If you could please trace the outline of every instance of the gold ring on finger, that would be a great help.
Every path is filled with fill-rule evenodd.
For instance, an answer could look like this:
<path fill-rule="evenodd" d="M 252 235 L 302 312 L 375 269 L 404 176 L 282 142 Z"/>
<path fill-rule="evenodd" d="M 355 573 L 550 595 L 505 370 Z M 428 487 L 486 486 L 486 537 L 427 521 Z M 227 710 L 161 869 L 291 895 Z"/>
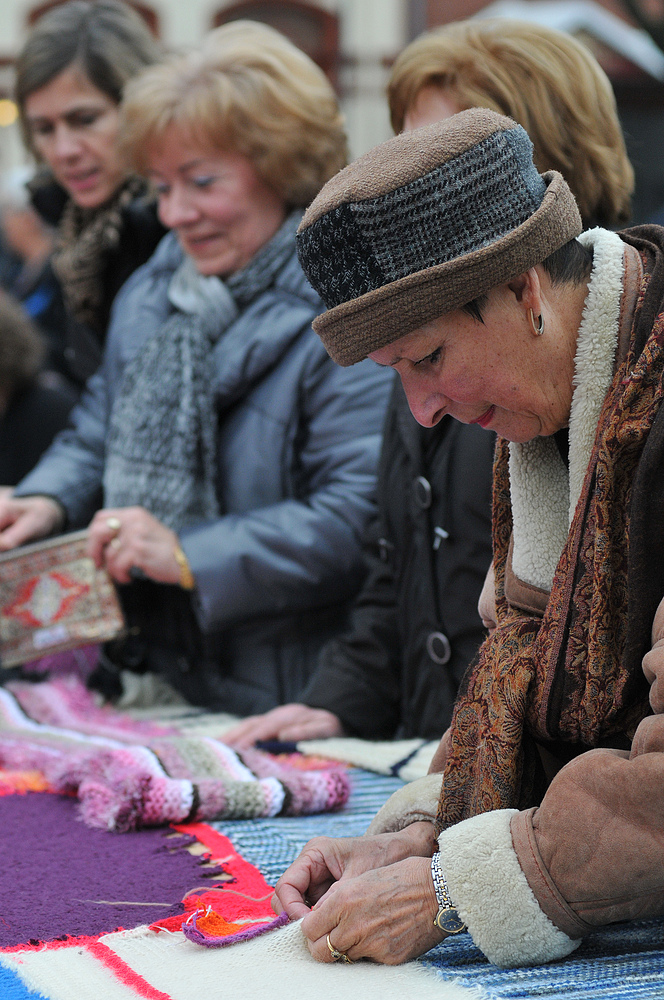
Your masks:
<path fill-rule="evenodd" d="M 326 940 L 329 951 L 335 961 L 340 961 L 345 964 L 353 964 L 353 960 L 348 957 L 348 955 L 338 950 L 332 945 L 329 934 L 326 935 Z"/>
<path fill-rule="evenodd" d="M 106 519 L 106 525 L 109 530 L 116 534 L 121 530 L 122 524 L 120 520 L 116 516 L 111 516 Z"/>

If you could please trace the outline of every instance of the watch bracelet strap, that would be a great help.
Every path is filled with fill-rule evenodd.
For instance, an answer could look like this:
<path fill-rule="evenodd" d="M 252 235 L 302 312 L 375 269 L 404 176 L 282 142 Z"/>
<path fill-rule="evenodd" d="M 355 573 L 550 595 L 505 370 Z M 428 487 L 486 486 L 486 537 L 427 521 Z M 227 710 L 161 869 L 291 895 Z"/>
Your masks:
<path fill-rule="evenodd" d="M 434 888 L 439 908 L 434 921 L 435 926 L 449 934 L 455 934 L 467 930 L 466 924 L 461 918 L 449 895 L 449 891 L 440 860 L 440 852 L 435 852 L 431 860 L 431 871 Z"/>

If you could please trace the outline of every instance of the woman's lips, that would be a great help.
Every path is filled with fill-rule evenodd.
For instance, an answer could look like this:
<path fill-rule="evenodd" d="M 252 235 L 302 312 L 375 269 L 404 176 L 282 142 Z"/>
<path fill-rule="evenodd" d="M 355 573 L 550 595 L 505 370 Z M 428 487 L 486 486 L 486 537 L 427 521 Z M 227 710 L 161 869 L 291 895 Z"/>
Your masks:
<path fill-rule="evenodd" d="M 474 421 L 473 422 L 480 425 L 481 427 L 486 428 L 490 423 L 493 418 L 495 411 L 495 406 L 492 405 L 485 413 Z"/>
<path fill-rule="evenodd" d="M 88 188 L 97 184 L 100 171 L 96 168 L 83 174 L 71 175 L 64 178 L 65 185 L 71 189 L 83 190 Z"/>

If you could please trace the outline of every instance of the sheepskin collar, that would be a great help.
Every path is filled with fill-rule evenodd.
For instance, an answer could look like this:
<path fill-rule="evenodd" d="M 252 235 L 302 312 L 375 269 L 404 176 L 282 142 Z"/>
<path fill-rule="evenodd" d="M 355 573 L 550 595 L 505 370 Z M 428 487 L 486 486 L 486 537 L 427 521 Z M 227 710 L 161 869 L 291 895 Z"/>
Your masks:
<path fill-rule="evenodd" d="M 611 381 L 617 344 L 624 271 L 624 242 L 614 233 L 598 228 L 580 235 L 579 241 L 593 248 L 593 266 L 578 336 L 575 360 L 574 388 L 569 424 L 569 469 L 565 467 L 553 437 L 540 437 L 522 444 L 510 443 L 509 473 L 513 526 L 512 570 L 515 576 L 531 586 L 550 591 L 557 564 L 566 541 L 590 458 L 601 407 Z"/>

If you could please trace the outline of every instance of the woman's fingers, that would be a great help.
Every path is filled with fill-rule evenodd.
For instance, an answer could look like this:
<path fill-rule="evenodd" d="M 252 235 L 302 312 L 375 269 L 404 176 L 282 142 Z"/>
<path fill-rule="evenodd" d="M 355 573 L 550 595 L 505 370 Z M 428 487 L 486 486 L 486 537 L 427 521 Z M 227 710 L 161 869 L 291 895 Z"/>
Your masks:
<path fill-rule="evenodd" d="M 46 536 L 62 527 L 63 513 L 59 505 L 48 497 L 34 496 L 35 497 L 18 498 L 6 497 L 0 501 L 0 551 L 6 551 L 30 541 Z"/>
<path fill-rule="evenodd" d="M 306 706 L 300 703 L 289 703 L 277 707 L 266 713 L 249 717 L 223 734 L 224 742 L 240 748 L 252 746 L 257 740 L 277 739 L 283 727 L 298 721 L 304 711 L 310 711 Z"/>
<path fill-rule="evenodd" d="M 252 745 L 259 740 L 278 739 L 282 741 L 296 742 L 303 739 L 324 738 L 341 735 L 343 731 L 338 717 L 332 713 L 325 710 L 312 708 L 300 703 L 289 703 L 278 707 L 262 715 L 249 717 L 223 734 L 224 742 L 241 749 Z"/>
<path fill-rule="evenodd" d="M 96 513 L 89 527 L 88 553 L 98 566 L 103 565 L 118 583 L 130 583 L 136 570 L 159 583 L 179 583 L 181 570 L 175 556 L 175 550 L 179 543 L 177 535 L 141 507 L 103 509 Z"/>
<path fill-rule="evenodd" d="M 328 934 L 334 947 L 352 959 L 367 958 L 386 964 L 397 964 L 423 953 L 441 940 L 442 935 L 433 924 L 437 903 L 430 873 L 430 861 L 426 858 L 410 858 L 404 861 L 339 882 L 319 902 L 303 920 L 302 928 L 313 956 L 322 961 L 329 961 Z"/>
<path fill-rule="evenodd" d="M 275 895 L 281 908 L 278 912 L 285 910 L 291 920 L 298 919 L 308 913 L 310 907 L 324 896 L 343 874 L 344 863 L 342 857 L 345 844 L 351 842 L 352 838 L 347 842 L 330 838 L 320 837 L 309 842 L 298 857 L 279 880 L 275 888 Z"/>
<path fill-rule="evenodd" d="M 278 738 L 285 742 L 297 742 L 312 739 L 325 739 L 343 735 L 343 728 L 338 717 L 331 712 L 321 709 L 308 708 L 306 715 L 302 715 L 296 723 L 286 725 L 279 730 Z"/>

